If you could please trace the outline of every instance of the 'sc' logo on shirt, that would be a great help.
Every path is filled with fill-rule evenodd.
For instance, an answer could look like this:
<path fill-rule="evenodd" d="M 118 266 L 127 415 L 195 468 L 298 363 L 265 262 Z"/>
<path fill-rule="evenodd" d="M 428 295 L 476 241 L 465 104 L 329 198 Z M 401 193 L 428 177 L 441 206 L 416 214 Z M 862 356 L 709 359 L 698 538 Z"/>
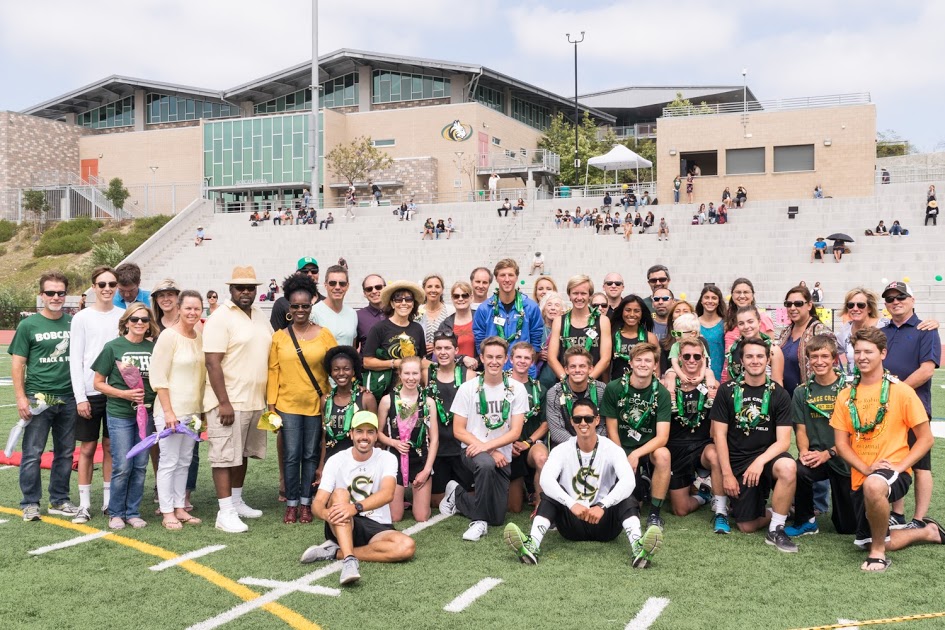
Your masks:
<path fill-rule="evenodd" d="M 578 500 L 591 500 L 596 496 L 599 486 L 599 482 L 600 476 L 592 468 L 586 467 L 581 467 L 576 474 L 572 481 L 572 488 L 575 493 Z"/>
<path fill-rule="evenodd" d="M 352 499 L 356 502 L 362 501 L 371 495 L 371 490 L 373 486 L 373 478 L 362 475 L 354 478 L 351 483 L 348 489 Z"/>

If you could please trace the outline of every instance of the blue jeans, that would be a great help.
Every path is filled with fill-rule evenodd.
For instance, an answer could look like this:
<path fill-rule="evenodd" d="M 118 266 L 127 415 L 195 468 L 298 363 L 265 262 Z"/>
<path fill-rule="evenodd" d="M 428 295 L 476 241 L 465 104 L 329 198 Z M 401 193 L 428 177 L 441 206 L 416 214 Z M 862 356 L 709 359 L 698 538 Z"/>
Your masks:
<path fill-rule="evenodd" d="M 676 189 L 675 188 L 673 192 L 674 196 L 674 203 L 678 203 L 680 198 L 680 190 Z"/>
<path fill-rule="evenodd" d="M 63 401 L 34 416 L 23 430 L 22 445 L 22 457 L 19 474 L 19 482 L 23 497 L 21 507 L 40 503 L 42 496 L 40 460 L 45 449 L 50 431 L 52 431 L 54 459 L 51 468 L 48 490 L 51 504 L 58 504 L 69 500 L 70 481 L 75 443 L 74 439 L 77 410 L 74 396 L 55 396 Z M 36 404 L 31 395 L 30 400 L 31 404 Z"/>
<path fill-rule="evenodd" d="M 118 517 L 123 519 L 140 518 L 140 506 L 143 497 L 149 452 L 148 448 L 130 460 L 125 456 L 140 439 L 135 418 L 121 418 L 107 414 L 107 423 L 111 440 L 111 452 L 113 463 L 110 500 L 108 508 L 111 517 Z M 149 417 L 149 430 L 153 431 L 153 420 Z"/>
<path fill-rule="evenodd" d="M 308 416 L 278 412 L 283 421 L 282 429 L 285 491 L 288 506 L 297 506 L 300 502 L 310 506 L 313 492 L 311 484 L 318 466 L 320 452 L 319 448 L 322 425 L 321 416 Z"/>

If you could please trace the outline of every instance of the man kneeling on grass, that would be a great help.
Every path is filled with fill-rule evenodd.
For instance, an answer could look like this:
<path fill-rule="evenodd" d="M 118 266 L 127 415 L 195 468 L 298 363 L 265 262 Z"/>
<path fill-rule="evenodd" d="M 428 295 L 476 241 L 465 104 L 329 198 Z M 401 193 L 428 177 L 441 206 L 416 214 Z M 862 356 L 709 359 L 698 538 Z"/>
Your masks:
<path fill-rule="evenodd" d="M 850 465 L 856 528 L 855 545 L 861 549 L 869 549 L 869 555 L 861 566 L 862 571 L 883 572 L 891 563 L 884 552 L 895 551 L 917 543 L 945 543 L 945 529 L 933 519 L 924 518 L 925 528 L 889 530 L 890 504 L 906 496 L 912 481 L 911 467 L 929 451 L 934 441 L 923 404 L 913 389 L 889 374 L 883 367 L 887 346 L 886 336 L 876 328 L 868 327 L 853 333 L 854 355 L 857 370 L 850 387 L 839 393 L 830 423 L 834 430 L 837 454 Z M 909 428 L 914 432 L 916 443 L 910 448 L 908 442 Z"/>
<path fill-rule="evenodd" d="M 652 524 L 641 537 L 639 505 L 632 495 L 635 484 L 634 472 L 620 447 L 608 439 L 597 434 L 600 417 L 597 407 L 589 400 L 581 400 L 573 404 L 570 422 L 576 435 L 553 449 L 541 473 L 541 499 L 532 526 L 530 535 L 526 536 L 516 524 L 510 522 L 505 529 L 505 539 L 522 563 L 537 564 L 543 537 L 553 522 L 566 540 L 611 542 L 623 530 L 631 543 L 632 567 L 646 568 L 662 544 L 662 528 Z"/>
<path fill-rule="evenodd" d="M 354 446 L 329 458 L 324 467 L 319 487 L 312 504 L 313 513 L 325 522 L 325 543 L 307 548 L 300 559 L 302 563 L 342 559 L 343 563 L 340 578 L 342 586 L 360 580 L 359 560 L 374 562 L 396 562 L 408 560 L 414 556 L 415 544 L 411 538 L 394 530 L 389 507 L 394 495 L 397 471 L 397 460 L 393 454 L 376 448 L 378 429 L 378 417 L 371 411 L 359 411 L 352 417 L 350 435 Z"/>

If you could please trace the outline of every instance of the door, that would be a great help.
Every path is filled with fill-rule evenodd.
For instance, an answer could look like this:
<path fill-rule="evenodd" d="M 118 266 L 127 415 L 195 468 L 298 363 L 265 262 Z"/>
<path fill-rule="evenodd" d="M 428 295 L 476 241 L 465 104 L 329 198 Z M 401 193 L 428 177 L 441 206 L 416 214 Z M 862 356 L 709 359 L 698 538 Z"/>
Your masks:
<path fill-rule="evenodd" d="M 90 177 L 98 179 L 98 159 L 82 159 L 80 166 L 80 172 L 81 180 L 85 183 L 89 183 L 89 179 Z"/>
<path fill-rule="evenodd" d="M 489 134 L 482 132 L 478 132 L 478 139 L 479 167 L 482 168 L 489 166 Z"/>

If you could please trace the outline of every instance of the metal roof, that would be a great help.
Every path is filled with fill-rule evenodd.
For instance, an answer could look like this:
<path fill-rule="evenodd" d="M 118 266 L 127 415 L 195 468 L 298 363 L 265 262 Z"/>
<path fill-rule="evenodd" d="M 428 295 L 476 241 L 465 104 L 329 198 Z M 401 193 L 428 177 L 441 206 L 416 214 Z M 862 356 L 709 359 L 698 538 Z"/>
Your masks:
<path fill-rule="evenodd" d="M 723 85 L 721 86 L 630 86 L 582 95 L 578 97 L 579 102 L 588 106 L 606 110 L 617 109 L 631 109 L 662 105 L 674 101 L 678 92 L 685 98 L 697 103 L 699 99 L 709 98 L 712 102 L 727 102 L 737 96 L 737 100 L 742 100 L 744 85 Z M 756 98 L 749 87 L 747 91 L 748 100 L 754 101 Z"/>

